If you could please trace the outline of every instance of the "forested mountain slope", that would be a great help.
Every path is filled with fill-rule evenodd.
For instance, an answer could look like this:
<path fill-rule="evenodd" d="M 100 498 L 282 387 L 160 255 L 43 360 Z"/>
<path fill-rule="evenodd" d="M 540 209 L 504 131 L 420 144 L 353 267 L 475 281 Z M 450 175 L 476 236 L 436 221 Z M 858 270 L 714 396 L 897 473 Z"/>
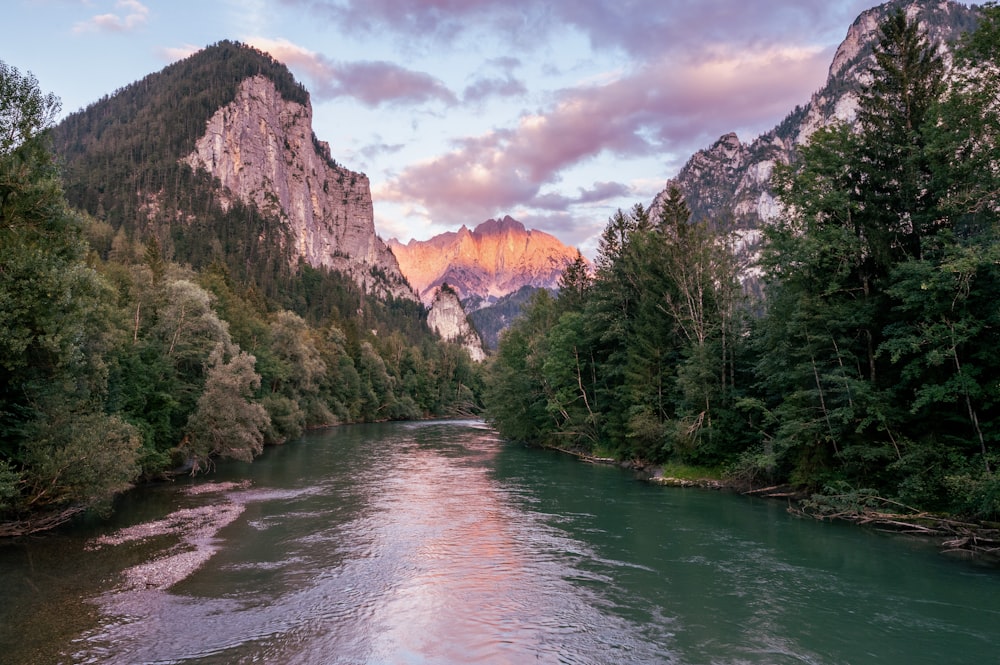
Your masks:
<path fill-rule="evenodd" d="M 943 55 L 946 70 L 950 64 L 950 50 L 960 37 L 976 26 L 980 14 L 976 9 L 951 0 L 894 0 L 863 12 L 849 28 L 832 61 L 826 83 L 807 102 L 791 111 L 786 118 L 773 129 L 745 143 L 734 133 L 723 135 L 716 143 L 692 156 L 675 178 L 669 181 L 653 203 L 654 210 L 675 185 L 682 191 L 695 219 L 710 219 L 747 231 L 744 236 L 753 244 L 760 236 L 755 232 L 779 214 L 781 205 L 771 184 L 771 177 L 777 165 L 788 164 L 796 159 L 799 147 L 805 144 L 816 130 L 833 122 L 856 123 L 859 97 L 870 80 L 870 69 L 874 62 L 873 49 L 878 37 L 878 27 L 893 11 L 902 10 L 912 20 L 917 21 L 936 50 Z"/>
<path fill-rule="evenodd" d="M 262 54 L 237 44 L 221 43 L 133 84 L 51 128 L 59 98 L 41 91 L 36 80 L 0 63 L 0 90 L 13 114 L 0 114 L 0 331 L 0 537 L 50 528 L 83 511 L 110 507 L 115 496 L 138 482 L 176 474 L 210 471 L 220 457 L 251 461 L 265 446 L 297 438 L 305 428 L 352 422 L 475 414 L 480 408 L 481 372 L 459 345 L 443 342 L 428 329 L 426 312 L 395 269 L 394 259 L 372 230 L 366 178 L 334 164 L 327 149 L 307 131 L 308 96 L 284 68 Z M 250 156 L 263 146 L 276 147 L 274 161 L 236 164 L 244 144 Z M 274 133 L 245 133 L 257 113 L 275 113 Z M 315 201 L 323 189 L 331 200 L 303 209 L 304 193 Z M 219 145 L 203 140 L 212 121 Z"/>
<path fill-rule="evenodd" d="M 367 292 L 413 299 L 393 255 L 375 233 L 368 178 L 334 162 L 327 144 L 318 140 L 311 128 L 312 113 L 308 93 L 281 64 L 261 52 L 238 43 L 220 42 L 118 91 L 66 119 L 53 130 L 54 147 L 63 160 L 68 202 L 131 239 L 156 238 L 167 257 L 199 267 L 221 259 L 240 277 L 252 278 L 269 295 L 278 296 L 281 277 L 295 272 L 300 259 L 315 268 L 337 270 L 352 277 Z"/>

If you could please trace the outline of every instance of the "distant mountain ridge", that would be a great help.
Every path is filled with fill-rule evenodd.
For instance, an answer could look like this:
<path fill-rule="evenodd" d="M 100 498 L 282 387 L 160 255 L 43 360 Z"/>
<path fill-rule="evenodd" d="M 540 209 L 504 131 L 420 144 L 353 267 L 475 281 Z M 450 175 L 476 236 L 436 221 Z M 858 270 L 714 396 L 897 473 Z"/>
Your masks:
<path fill-rule="evenodd" d="M 455 290 L 467 311 L 479 309 L 525 286 L 555 288 L 566 265 L 575 260 L 578 252 L 547 233 L 536 230 L 527 230 L 522 223 L 506 215 L 501 219 L 490 219 L 470 230 L 464 225 L 456 232 L 447 232 L 426 240 L 411 240 L 405 245 L 391 238 L 388 245 L 398 259 L 401 270 L 426 305 L 431 303 L 438 288 L 445 283 Z"/>
<path fill-rule="evenodd" d="M 500 334 L 512 324 L 521 314 L 541 287 L 525 286 L 516 291 L 506 295 L 488 306 L 472 311 L 469 315 L 469 320 L 481 336 L 484 347 L 490 351 L 496 350 L 499 345 Z M 551 293 L 556 289 L 549 289 Z"/>
<path fill-rule="evenodd" d="M 950 63 L 949 45 L 977 25 L 979 10 L 948 0 L 894 0 L 861 13 L 849 29 L 833 58 L 825 85 L 803 106 L 796 107 L 778 126 L 748 143 L 742 143 L 735 133 L 725 134 L 710 147 L 696 152 L 654 200 L 651 207 L 658 209 L 671 187 L 677 186 L 683 194 L 694 218 L 731 221 L 735 229 L 742 231 L 748 245 L 755 244 L 759 227 L 778 217 L 781 208 L 769 184 L 774 168 L 778 163 L 787 164 L 794 160 L 798 146 L 803 145 L 817 129 L 836 121 L 854 123 L 860 90 L 868 78 L 868 72 L 874 61 L 873 49 L 878 37 L 878 27 L 891 12 L 901 7 L 910 18 L 918 18 L 930 41 L 944 53 L 946 63 Z"/>

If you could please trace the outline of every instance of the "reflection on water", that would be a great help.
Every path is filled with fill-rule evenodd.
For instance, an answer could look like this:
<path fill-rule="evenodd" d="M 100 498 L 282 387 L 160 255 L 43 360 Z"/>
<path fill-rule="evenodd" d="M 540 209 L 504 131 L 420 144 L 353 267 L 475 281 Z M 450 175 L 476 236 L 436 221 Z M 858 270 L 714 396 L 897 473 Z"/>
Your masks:
<path fill-rule="evenodd" d="M 618 469 L 590 466 L 565 457 L 503 444 L 479 422 L 435 422 L 347 427 L 308 436 L 301 442 L 271 450 L 255 464 L 226 466 L 210 482 L 223 483 L 249 476 L 250 483 L 215 493 L 186 491 L 188 482 L 136 494 L 112 524 L 86 526 L 55 536 L 0 549 L 0 588 L 13 590 L 0 609 L 0 660 L 16 663 L 526 663 L 980 663 L 995 658 L 1000 641 L 1000 578 L 993 572 L 945 560 L 923 545 L 854 528 L 792 520 L 781 505 L 708 492 L 646 486 Z M 170 536 L 93 548 L 102 536 L 226 501 L 242 510 L 232 522 L 199 539 Z M 171 586 L 139 588 L 127 584 L 123 572 L 171 552 L 207 547 L 201 567 Z"/>

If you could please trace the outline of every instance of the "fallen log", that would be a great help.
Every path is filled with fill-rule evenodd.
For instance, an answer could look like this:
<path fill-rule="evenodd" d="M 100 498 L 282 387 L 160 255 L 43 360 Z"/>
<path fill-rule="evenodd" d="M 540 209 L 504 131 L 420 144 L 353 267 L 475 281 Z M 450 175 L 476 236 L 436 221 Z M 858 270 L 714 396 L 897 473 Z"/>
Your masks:
<path fill-rule="evenodd" d="M 0 523 L 0 538 L 16 537 L 30 535 L 51 529 L 67 522 L 84 511 L 82 507 L 73 507 L 59 511 L 45 514 L 25 519 Z"/>

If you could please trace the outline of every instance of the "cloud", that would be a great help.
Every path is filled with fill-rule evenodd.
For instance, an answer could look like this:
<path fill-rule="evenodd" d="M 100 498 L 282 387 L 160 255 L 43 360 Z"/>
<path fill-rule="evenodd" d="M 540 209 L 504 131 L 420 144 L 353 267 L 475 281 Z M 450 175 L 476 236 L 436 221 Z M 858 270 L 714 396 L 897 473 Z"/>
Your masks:
<path fill-rule="evenodd" d="M 615 1 L 540 0 L 280 0 L 355 36 L 393 36 L 412 49 L 466 56 L 486 52 L 495 55 L 469 81 L 459 97 L 471 106 L 502 96 L 529 99 L 536 106 L 478 135 L 455 139 L 444 152 L 397 170 L 373 192 L 380 204 L 407 207 L 407 215 L 445 226 L 485 219 L 511 209 L 539 217 L 539 228 L 563 228 L 565 235 L 617 198 L 648 196 L 647 191 L 614 184 L 615 171 L 597 175 L 592 187 L 560 186 L 578 168 L 592 169 L 598 159 L 655 160 L 666 171 L 679 169 L 692 153 L 711 144 L 721 135 L 735 130 L 745 142 L 771 127 L 824 83 L 834 46 L 858 13 L 872 5 L 872 0 L 846 0 L 834 3 L 793 0 L 645 0 Z M 517 71 L 525 63 L 563 81 L 575 72 L 582 78 L 576 85 L 536 96 L 528 72 Z M 581 43 L 591 46 L 577 62 L 558 57 L 577 52 Z M 566 44 L 571 49 L 552 53 Z M 598 62 L 605 70 L 592 71 Z"/>
<path fill-rule="evenodd" d="M 822 81 L 830 54 L 818 49 L 768 47 L 751 52 L 725 49 L 690 59 L 665 58 L 642 66 L 628 74 L 601 84 L 561 90 L 550 107 L 521 115 L 515 126 L 493 130 L 480 136 L 457 141 L 452 151 L 405 169 L 380 192 L 389 200 L 420 202 L 436 221 L 460 221 L 520 205 L 534 205 L 550 210 L 573 204 L 569 197 L 538 196 L 542 186 L 560 181 L 563 171 L 605 153 L 623 158 L 676 154 L 689 155 L 732 129 L 769 128 L 795 105 L 806 101 L 801 93 L 809 81 Z"/>
<path fill-rule="evenodd" d="M 491 97 L 521 97 L 527 95 L 529 91 L 525 83 L 513 75 L 514 71 L 522 66 L 520 59 L 512 56 L 501 56 L 485 61 L 485 69 L 492 71 L 477 76 L 473 82 L 466 87 L 462 96 L 464 102 L 473 104 L 477 104 Z M 499 71 L 502 75 L 496 76 L 494 71 Z"/>
<path fill-rule="evenodd" d="M 73 28 L 73 32 L 78 33 L 94 32 L 115 33 L 130 32 L 144 26 L 147 22 L 149 14 L 149 9 L 137 0 L 119 0 L 115 4 L 115 8 L 120 12 L 96 15 L 85 21 L 78 22 Z"/>
<path fill-rule="evenodd" d="M 515 97 L 527 94 L 527 88 L 523 82 L 511 76 L 507 76 L 503 78 L 482 78 L 469 85 L 462 94 L 463 101 L 477 103 L 491 97 Z"/>
<path fill-rule="evenodd" d="M 509 73 L 523 65 L 522 61 L 519 58 L 511 56 L 501 56 L 488 60 L 486 64 L 505 72 Z"/>
<path fill-rule="evenodd" d="M 178 47 L 163 47 L 157 50 L 159 56 L 168 62 L 175 62 L 190 56 L 202 49 L 202 47 L 188 44 Z"/>
<path fill-rule="evenodd" d="M 385 105 L 416 105 L 438 101 L 449 105 L 457 103 L 457 98 L 441 81 L 425 73 L 413 71 L 393 63 L 380 61 L 336 62 L 282 39 L 251 38 L 246 41 L 253 46 L 267 52 L 312 82 L 311 91 L 316 98 L 327 99 L 342 97 L 352 97 L 370 108 Z"/>
<path fill-rule="evenodd" d="M 629 2 L 581 2 L 577 0 L 359 0 L 282 0 L 286 4 L 301 7 L 347 30 L 370 32 L 389 30 L 425 42 L 450 43 L 460 36 L 470 37 L 487 32 L 499 32 L 504 40 L 522 49 L 547 43 L 545 38 L 568 28 L 586 36 L 595 50 L 614 49 L 628 54 L 645 56 L 667 52 L 679 53 L 711 43 L 737 43 L 748 44 L 794 40 L 822 25 L 846 26 L 858 13 L 871 5 L 871 0 L 847 0 L 843 2 L 803 2 L 799 0 L 761 0 L 757 2 L 734 2 L 730 0 L 633 0 Z"/>
<path fill-rule="evenodd" d="M 369 160 L 382 155 L 389 155 L 397 153 L 405 148 L 405 144 L 389 144 L 382 142 L 377 142 L 365 146 L 356 151 L 363 157 Z"/>
<path fill-rule="evenodd" d="M 542 194 L 535 197 L 529 202 L 532 207 L 552 211 L 564 211 L 574 205 L 603 202 L 611 199 L 628 196 L 633 194 L 632 188 L 622 183 L 612 182 L 595 182 L 590 189 L 578 188 L 579 195 L 574 197 L 568 197 L 561 194 L 553 193 Z"/>
<path fill-rule="evenodd" d="M 514 133 L 505 130 L 463 140 L 457 149 L 424 162 L 409 166 L 397 177 L 372 193 L 378 198 L 399 203 L 419 204 L 426 208 L 435 222 L 449 223 L 488 216 L 498 209 L 509 208 L 522 201 L 530 200 L 537 192 L 539 186 L 509 150 Z"/>
<path fill-rule="evenodd" d="M 567 245 L 578 248 L 586 257 L 592 260 L 596 254 L 597 244 L 597 238 L 603 230 L 606 223 L 606 218 L 598 220 L 592 215 L 575 215 L 565 212 L 560 212 L 552 214 L 538 214 L 523 210 L 517 210 L 511 215 L 524 224 L 526 228 L 540 230 L 555 236 Z"/>

